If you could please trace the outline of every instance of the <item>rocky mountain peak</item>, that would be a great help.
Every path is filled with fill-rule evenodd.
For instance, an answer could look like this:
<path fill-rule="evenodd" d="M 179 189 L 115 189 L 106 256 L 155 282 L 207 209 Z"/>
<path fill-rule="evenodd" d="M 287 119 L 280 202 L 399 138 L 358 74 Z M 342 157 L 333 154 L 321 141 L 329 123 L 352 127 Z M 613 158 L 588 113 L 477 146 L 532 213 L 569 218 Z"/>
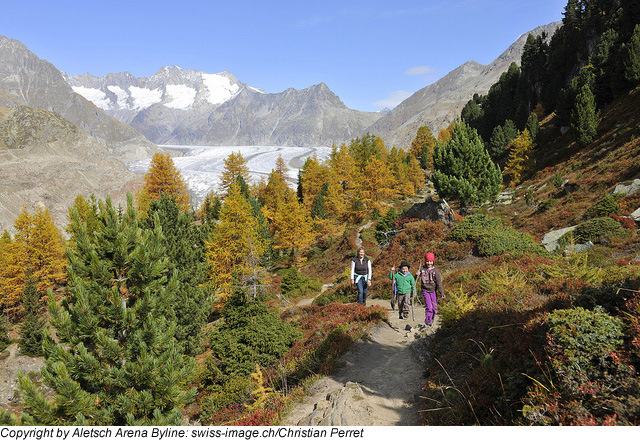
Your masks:
<path fill-rule="evenodd" d="M 533 30 L 522 35 L 491 63 L 485 66 L 475 61 L 468 61 L 453 70 L 436 82 L 419 90 L 367 128 L 368 132 L 379 134 L 388 146 L 397 146 L 405 148 L 409 146 L 420 126 L 428 126 L 432 132 L 437 134 L 439 130 L 447 126 L 460 115 L 462 108 L 475 93 L 486 94 L 491 86 L 497 82 L 501 74 L 506 71 L 511 63 L 520 63 L 523 48 L 529 34 L 536 36 L 545 32 L 549 39 L 559 27 L 561 22 L 555 22 L 547 25 L 538 27 Z"/>

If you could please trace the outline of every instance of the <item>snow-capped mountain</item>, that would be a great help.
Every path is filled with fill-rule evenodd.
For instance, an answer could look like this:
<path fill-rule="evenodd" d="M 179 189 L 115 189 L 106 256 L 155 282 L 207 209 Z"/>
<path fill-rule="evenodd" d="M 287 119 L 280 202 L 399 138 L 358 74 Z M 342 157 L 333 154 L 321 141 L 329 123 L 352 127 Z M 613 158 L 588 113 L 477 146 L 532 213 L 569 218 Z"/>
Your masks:
<path fill-rule="evenodd" d="M 92 136 L 104 143 L 113 154 L 124 160 L 140 159 L 151 155 L 157 148 L 135 130 L 98 110 L 92 103 L 75 93 L 65 80 L 63 74 L 50 63 L 39 58 L 18 41 L 0 36 L 0 106 L 12 108 L 21 105 L 33 107 L 55 112 L 78 126 Z"/>
<path fill-rule="evenodd" d="M 95 77 L 88 74 L 66 77 L 74 91 L 90 100 L 103 111 L 143 133 L 150 140 L 158 144 L 199 145 L 270 145 L 293 146 L 329 146 L 347 141 L 364 133 L 364 129 L 380 117 L 379 113 L 369 113 L 348 109 L 324 83 L 301 90 L 288 89 L 281 93 L 271 94 L 243 83 L 228 72 L 213 74 L 171 66 L 162 68 L 150 78 L 137 78 L 129 73 L 110 74 L 104 77 Z"/>
<path fill-rule="evenodd" d="M 137 78 L 127 72 L 111 74 L 101 78 L 86 74 L 65 78 L 74 91 L 90 100 L 103 111 L 116 114 L 121 121 L 128 123 L 140 112 L 154 105 L 158 104 L 168 108 L 187 111 L 200 107 L 218 106 L 234 98 L 245 87 L 257 93 L 266 93 L 263 91 L 249 87 L 239 81 L 231 74 L 227 72 L 212 74 L 190 70 L 185 70 L 173 66 L 163 68 L 150 78 Z"/>

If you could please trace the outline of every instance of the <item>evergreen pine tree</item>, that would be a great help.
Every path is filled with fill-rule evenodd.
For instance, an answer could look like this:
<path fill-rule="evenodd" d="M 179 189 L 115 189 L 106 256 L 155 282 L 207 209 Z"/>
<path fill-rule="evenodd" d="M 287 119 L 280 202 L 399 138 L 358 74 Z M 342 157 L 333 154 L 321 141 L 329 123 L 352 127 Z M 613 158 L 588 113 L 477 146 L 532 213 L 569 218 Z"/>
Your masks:
<path fill-rule="evenodd" d="M 311 208 L 310 214 L 312 219 L 326 219 L 327 215 L 326 212 L 324 199 L 327 195 L 329 186 L 328 182 L 325 182 L 322 187 L 321 191 L 315 199 Z"/>
<path fill-rule="evenodd" d="M 431 170 L 433 167 L 433 153 L 435 146 L 436 139 L 428 126 L 421 126 L 418 130 L 409 150 L 409 153 L 420 161 L 421 168 Z"/>
<path fill-rule="evenodd" d="M 532 112 L 529 116 L 525 125 L 525 128 L 529 133 L 531 140 L 534 144 L 536 143 L 539 130 L 539 125 L 538 118 L 535 112 Z"/>
<path fill-rule="evenodd" d="M 202 328 L 206 323 L 207 318 L 212 309 L 211 292 L 207 282 L 209 274 L 205 254 L 205 229 L 196 225 L 190 212 L 182 212 L 175 198 L 165 195 L 150 204 L 149 214 L 142 223 L 143 227 L 152 230 L 158 226 L 162 227 L 163 235 L 161 243 L 167 250 L 169 278 L 175 275 L 177 283 L 175 294 L 175 301 L 172 307 L 172 312 L 168 317 L 175 315 L 176 326 L 175 333 L 175 338 L 187 354 L 194 354 L 200 351 L 202 343 Z M 160 224 L 155 224 L 158 219 Z"/>
<path fill-rule="evenodd" d="M 586 84 L 581 87 L 577 96 L 575 102 L 571 115 L 571 129 L 576 140 L 580 145 L 584 146 L 590 143 L 593 139 L 597 132 L 599 112 L 596 110 L 596 106 L 594 96 L 589 85 Z"/>
<path fill-rule="evenodd" d="M 25 287 L 22 296 L 22 305 L 24 309 L 23 319 L 20 325 L 19 332 L 20 335 L 19 346 L 21 354 L 29 356 L 41 356 L 43 353 L 42 349 L 43 331 L 45 327 L 44 319 L 41 314 L 41 308 L 40 295 L 37 289 L 36 281 L 30 271 L 27 271 Z"/>
<path fill-rule="evenodd" d="M 630 39 L 624 46 L 622 50 L 623 56 L 624 77 L 627 82 L 633 87 L 640 83 L 640 24 L 637 24 L 635 27 Z"/>
<path fill-rule="evenodd" d="M 434 156 L 434 165 L 435 171 L 433 175 L 434 185 L 440 196 L 448 199 L 460 201 L 464 205 L 480 203 L 489 200 L 501 190 L 502 176 L 499 167 L 493 163 L 476 130 L 471 128 L 463 121 L 458 121 L 455 125 L 451 137 L 447 142 L 437 145 Z"/>
<path fill-rule="evenodd" d="M 49 294 L 49 309 L 52 325 L 57 329 L 58 343 L 46 334 L 43 343 L 45 362 L 42 373 L 45 384 L 57 394 L 49 399 L 24 374 L 19 381 L 24 401 L 23 423 L 33 425 L 86 424 L 90 425 L 177 424 L 181 422 L 181 408 L 192 400 L 194 392 L 186 388 L 194 372 L 195 363 L 180 354 L 173 336 L 175 326 L 165 318 L 164 313 L 172 304 L 176 287 L 175 278 L 167 282 L 167 260 L 160 227 L 144 230 L 139 227 L 138 215 L 129 194 L 125 211 L 112 207 L 110 198 L 99 204 L 99 227 L 93 242 L 88 238 L 86 226 L 75 212 L 72 229 L 77 248 L 69 251 L 69 297 L 59 303 Z"/>
<path fill-rule="evenodd" d="M 220 198 L 214 191 L 210 191 L 205 197 L 199 208 L 197 213 L 197 217 L 205 224 L 210 224 L 219 218 L 220 211 L 222 206 L 222 203 Z"/>
<path fill-rule="evenodd" d="M 11 327 L 9 320 L 4 316 L 0 315 L 0 351 L 3 351 L 11 342 L 8 333 Z M 5 425 L 2 420 L 3 414 L 0 410 L 0 425 Z"/>

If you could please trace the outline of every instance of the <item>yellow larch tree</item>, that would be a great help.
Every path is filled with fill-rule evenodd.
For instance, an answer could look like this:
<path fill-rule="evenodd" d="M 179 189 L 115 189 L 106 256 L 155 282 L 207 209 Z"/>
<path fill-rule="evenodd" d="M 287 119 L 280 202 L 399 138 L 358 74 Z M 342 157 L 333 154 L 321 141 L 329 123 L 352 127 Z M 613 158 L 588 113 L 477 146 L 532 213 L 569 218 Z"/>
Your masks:
<path fill-rule="evenodd" d="M 419 161 L 424 160 L 423 164 L 425 168 L 430 170 L 433 169 L 433 156 L 436 139 L 428 126 L 421 126 L 418 130 L 416 136 L 412 142 L 411 146 L 408 153 Z"/>
<path fill-rule="evenodd" d="M 267 183 L 263 188 L 259 187 L 258 190 L 258 197 L 264 207 L 271 212 L 275 212 L 279 210 L 285 199 L 285 195 L 289 192 L 293 192 L 281 175 L 277 170 L 273 170 L 269 175 Z"/>
<path fill-rule="evenodd" d="M 346 208 L 346 194 L 344 190 L 340 179 L 335 173 L 333 167 L 330 171 L 329 176 L 327 194 L 324 198 L 326 212 L 328 217 L 329 218 L 335 221 L 340 221 L 343 219 Z"/>
<path fill-rule="evenodd" d="M 395 179 L 392 173 L 386 165 L 379 159 L 373 157 L 368 163 L 365 168 L 362 179 L 362 200 L 368 208 L 373 209 L 380 207 L 380 201 L 393 197 L 395 191 L 394 188 Z"/>
<path fill-rule="evenodd" d="M 322 164 L 320 164 L 316 156 L 314 156 L 307 159 L 303 167 L 302 182 L 302 191 L 304 204 L 307 210 L 310 210 L 316 198 L 320 193 L 323 185 L 328 180 L 329 172 L 329 168 Z"/>
<path fill-rule="evenodd" d="M 67 277 L 66 268 L 66 261 L 64 241 L 60 232 L 55 225 L 49 211 L 40 207 L 32 214 L 28 212 L 27 208 L 23 207 L 22 211 L 14 223 L 15 235 L 12 241 L 5 237 L 2 255 L 3 266 L 0 276 L 0 294 L 4 308 L 15 311 L 19 307 L 21 294 L 25 287 L 26 273 L 29 269 L 37 283 L 39 293 L 44 296 L 48 289 L 56 290 L 58 286 L 66 282 Z"/>
<path fill-rule="evenodd" d="M 286 182 L 289 177 L 289 171 L 290 171 L 281 155 L 279 155 L 276 161 L 276 167 L 274 171 L 280 176 L 282 180 Z"/>
<path fill-rule="evenodd" d="M 292 191 L 288 191 L 285 196 L 284 202 L 277 212 L 264 211 L 266 216 L 270 223 L 270 231 L 274 237 L 273 249 L 288 251 L 294 261 L 299 260 L 302 253 L 309 248 L 315 238 L 315 234 L 312 227 L 312 221 L 308 212 L 303 205 L 298 202 L 297 195 Z"/>
<path fill-rule="evenodd" d="M 453 120 L 446 128 L 441 129 L 439 133 L 437 138 L 438 142 L 445 143 L 452 137 L 452 134 L 456 126 L 456 124 L 457 120 Z"/>
<path fill-rule="evenodd" d="M 409 180 L 413 186 L 413 193 L 415 193 L 424 185 L 425 181 L 425 174 L 422 169 L 418 160 L 413 157 L 410 157 L 407 171 Z"/>
<path fill-rule="evenodd" d="M 141 192 L 137 195 L 138 199 L 138 204 L 141 211 L 146 212 L 151 201 L 159 199 L 163 193 L 174 197 L 182 212 L 190 211 L 190 199 L 187 186 L 180 173 L 176 167 L 169 153 L 155 153 L 151 160 L 148 172 L 144 176 L 144 184 Z"/>
<path fill-rule="evenodd" d="M 248 167 L 246 161 L 240 152 L 229 154 L 224 160 L 225 167 L 220 179 L 220 185 L 221 191 L 224 196 L 228 193 L 230 188 L 237 180 L 240 176 L 244 179 L 245 183 L 250 184 L 250 176 Z"/>
<path fill-rule="evenodd" d="M 10 316 L 13 319 L 17 318 L 19 312 L 22 293 L 26 283 L 26 272 L 24 264 L 26 260 L 26 252 L 25 245 L 13 240 L 6 230 L 0 239 L 0 309 Z"/>
<path fill-rule="evenodd" d="M 206 243 L 206 255 L 211 268 L 211 277 L 219 289 L 219 298 L 223 301 L 229 297 L 237 280 L 241 282 L 243 278 L 251 274 L 253 262 L 259 260 L 265 249 L 265 244 L 258 231 L 258 224 L 251 211 L 251 207 L 241 191 L 239 185 L 235 184 L 230 187 L 221 210 L 219 221 L 215 226 Z"/>
<path fill-rule="evenodd" d="M 505 166 L 504 175 L 509 177 L 510 182 L 510 186 L 517 186 L 521 181 L 523 176 L 531 167 L 534 144 L 527 129 L 525 129 L 513 140 L 509 148 L 510 151 L 508 160 Z"/>
<path fill-rule="evenodd" d="M 333 173 L 342 186 L 345 193 L 348 193 L 360 186 L 359 177 L 361 173 L 357 170 L 354 156 L 350 153 L 350 148 L 343 144 L 338 148 L 334 145 L 330 156 L 329 163 Z"/>
<path fill-rule="evenodd" d="M 405 152 L 404 150 L 393 147 L 389 155 L 389 159 L 387 165 L 389 170 L 393 176 L 393 187 L 396 194 L 402 197 L 413 195 L 414 186 L 409 180 L 408 171 L 409 166 L 408 163 L 409 153 Z"/>

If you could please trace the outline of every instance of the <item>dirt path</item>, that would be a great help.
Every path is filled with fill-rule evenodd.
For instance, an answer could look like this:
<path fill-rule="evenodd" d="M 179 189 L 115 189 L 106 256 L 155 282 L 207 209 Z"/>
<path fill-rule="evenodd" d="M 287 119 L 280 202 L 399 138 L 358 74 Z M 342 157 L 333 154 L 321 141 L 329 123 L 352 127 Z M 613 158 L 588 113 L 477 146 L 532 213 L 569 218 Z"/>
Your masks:
<path fill-rule="evenodd" d="M 332 375 L 320 379 L 311 388 L 308 396 L 295 406 L 283 421 L 283 425 L 322 426 L 411 426 L 420 425 L 421 389 L 425 382 L 422 375 L 427 354 L 427 343 L 437 328 L 438 319 L 432 328 L 423 325 L 424 311 L 420 305 L 415 305 L 416 320 L 400 320 L 396 311 L 391 310 L 389 300 L 368 300 L 368 305 L 377 304 L 389 310 L 390 324 L 382 323 L 373 329 L 368 340 L 359 342 L 340 358 L 338 370 Z"/>

